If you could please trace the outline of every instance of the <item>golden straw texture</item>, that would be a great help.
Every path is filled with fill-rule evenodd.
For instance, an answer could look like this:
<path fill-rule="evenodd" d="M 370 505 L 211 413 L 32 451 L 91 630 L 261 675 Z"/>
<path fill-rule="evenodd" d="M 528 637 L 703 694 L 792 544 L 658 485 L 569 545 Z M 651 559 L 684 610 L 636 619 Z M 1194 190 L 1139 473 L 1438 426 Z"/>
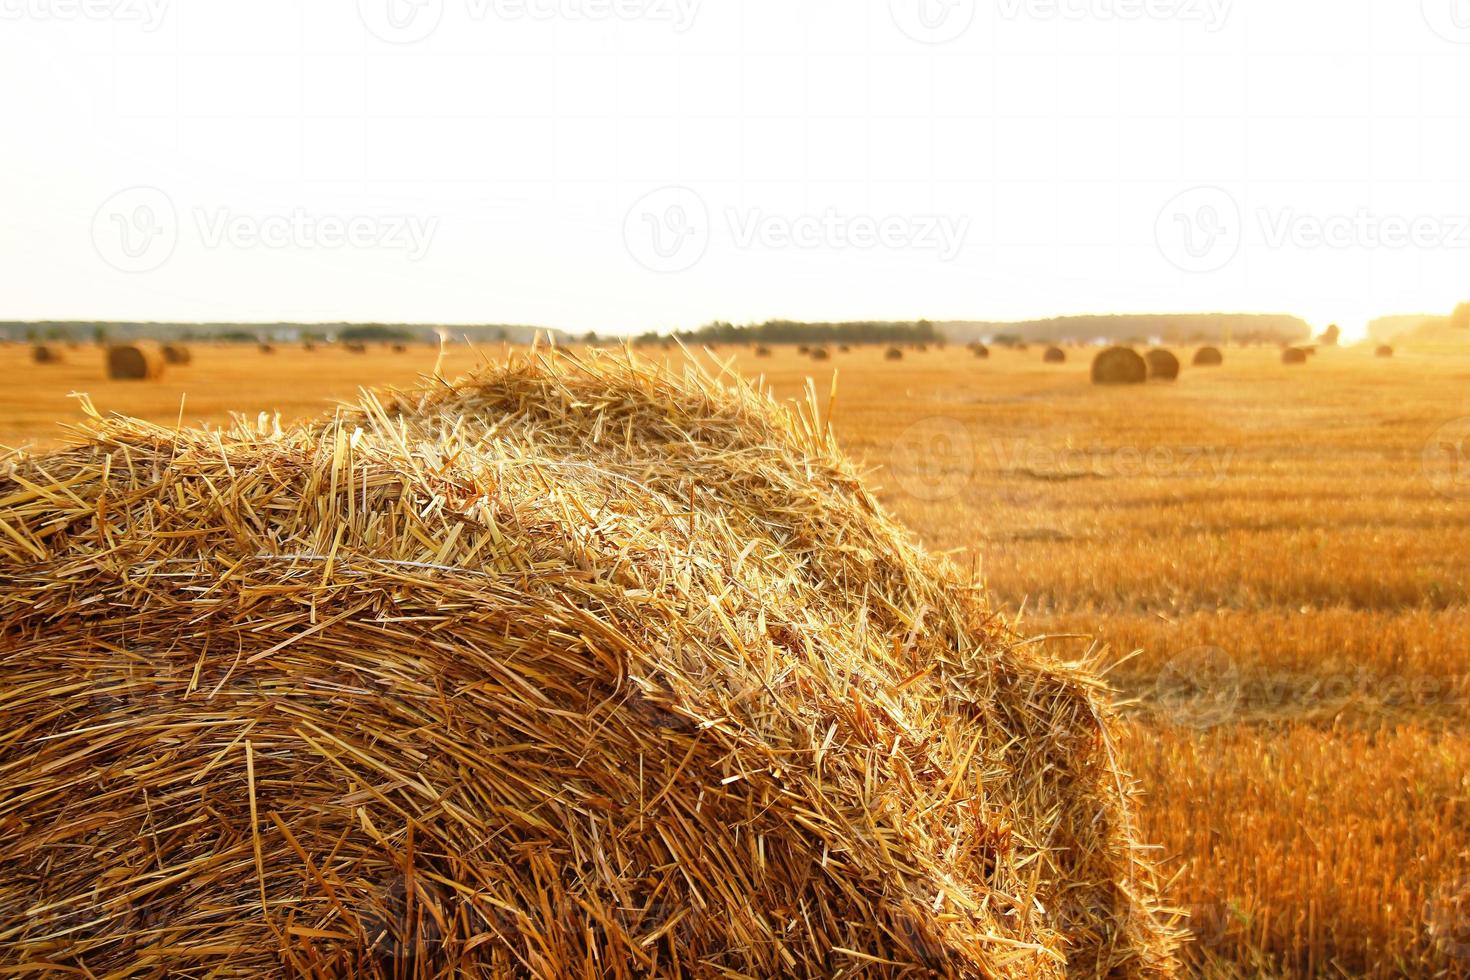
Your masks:
<path fill-rule="evenodd" d="M 283 430 L 267 418 L 220 433 L 95 418 L 85 443 L 50 455 L 12 458 L 0 483 L 0 841 L 0 972 L 53 966 L 82 975 L 651 976 L 1170 976 L 1175 938 L 1129 815 L 1130 781 L 1115 767 L 1104 688 L 1090 671 L 1021 645 L 950 566 L 924 555 L 883 512 L 818 420 L 816 400 L 794 412 L 732 376 L 652 369 L 626 353 L 521 357 L 460 381 L 375 397 L 320 422 Z"/>

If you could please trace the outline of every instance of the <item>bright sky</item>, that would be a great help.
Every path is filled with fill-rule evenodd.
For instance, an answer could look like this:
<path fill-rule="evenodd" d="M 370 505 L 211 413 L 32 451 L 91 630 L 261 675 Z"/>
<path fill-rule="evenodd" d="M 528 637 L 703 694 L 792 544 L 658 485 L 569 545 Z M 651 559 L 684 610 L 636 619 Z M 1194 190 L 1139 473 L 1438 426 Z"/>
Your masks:
<path fill-rule="evenodd" d="M 713 319 L 1009 319 L 1089 312 L 1288 311 L 1356 333 L 1376 314 L 1447 311 L 1470 294 L 1470 0 L 282 0 L 0 0 L 0 171 L 9 229 L 0 239 L 0 318 L 516 322 L 607 332 L 695 326 Z"/>

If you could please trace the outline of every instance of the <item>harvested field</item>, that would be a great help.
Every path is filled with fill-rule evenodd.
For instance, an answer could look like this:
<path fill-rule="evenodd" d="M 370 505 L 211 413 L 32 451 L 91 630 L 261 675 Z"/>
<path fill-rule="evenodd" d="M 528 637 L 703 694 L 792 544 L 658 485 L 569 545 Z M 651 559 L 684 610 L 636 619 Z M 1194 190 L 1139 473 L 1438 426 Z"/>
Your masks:
<path fill-rule="evenodd" d="M 1470 373 L 1470 352 L 1399 347 L 1391 361 L 1376 360 L 1372 347 L 1321 351 L 1308 373 L 1281 365 L 1278 350 L 1230 348 L 1217 370 L 1186 372 L 1178 384 L 1093 389 L 1087 357 L 1047 367 L 1035 355 L 996 347 L 980 378 L 972 361 L 933 352 L 889 364 L 878 346 L 820 367 L 783 346 L 764 359 L 738 350 L 737 365 L 770 378 L 783 398 L 800 397 L 808 375 L 825 391 L 835 364 L 841 368 L 831 425 L 845 452 L 873 468 L 879 498 L 932 549 L 983 577 L 997 605 L 1016 618 L 1018 632 L 1071 657 L 1104 643 L 1118 664 L 1108 678 L 1139 705 L 1126 715 L 1120 762 L 1141 779 L 1141 838 L 1158 843 L 1173 902 L 1192 913 L 1198 937 L 1182 951 L 1193 970 L 1211 977 L 1467 976 L 1463 884 L 1470 879 L 1470 734 L 1465 650 L 1470 644 L 1470 500 L 1453 453 Z M 227 423 L 229 410 L 281 409 L 289 419 L 315 416 L 363 384 L 407 384 L 432 368 L 434 355 L 281 350 L 271 361 L 200 344 L 192 367 L 145 386 L 105 381 L 98 356 L 35 371 L 24 346 L 0 348 L 0 364 L 24 383 L 0 390 L 1 440 L 54 448 L 67 434 L 56 422 L 80 417 L 70 391 L 90 392 L 101 409 L 141 415 L 171 430 L 182 419 Z M 453 347 L 446 374 L 475 367 L 476 354 Z M 1175 682 L 1190 667 L 1204 684 L 1195 698 Z M 935 431 L 955 447 L 936 460 Z"/>

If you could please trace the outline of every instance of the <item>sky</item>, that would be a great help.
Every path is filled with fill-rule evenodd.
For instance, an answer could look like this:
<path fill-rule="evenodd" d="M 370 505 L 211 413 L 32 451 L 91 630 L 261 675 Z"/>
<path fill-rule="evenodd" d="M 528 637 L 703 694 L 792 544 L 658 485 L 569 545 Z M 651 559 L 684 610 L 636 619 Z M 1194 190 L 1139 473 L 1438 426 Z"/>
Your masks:
<path fill-rule="evenodd" d="M 1375 315 L 1448 311 L 1470 295 L 1470 0 L 250 0 L 0 0 L 0 188 L 10 226 L 0 238 L 0 319 L 501 322 L 617 333 L 769 319 L 1020 319 L 1093 312 L 1283 311 L 1357 335 Z"/>

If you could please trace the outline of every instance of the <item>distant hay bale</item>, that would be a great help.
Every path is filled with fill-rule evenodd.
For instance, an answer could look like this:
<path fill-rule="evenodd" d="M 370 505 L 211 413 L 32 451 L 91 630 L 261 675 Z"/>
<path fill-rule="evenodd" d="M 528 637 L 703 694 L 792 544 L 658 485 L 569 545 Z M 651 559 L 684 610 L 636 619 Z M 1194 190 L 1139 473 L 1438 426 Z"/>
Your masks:
<path fill-rule="evenodd" d="M 847 344 L 840 344 L 838 348 L 840 353 L 849 353 L 851 350 L 851 346 Z"/>
<path fill-rule="evenodd" d="M 5 961 L 23 973 L 184 976 L 557 977 L 1077 977 L 1173 975 L 1175 943 L 1113 740 L 1116 719 L 1097 675 L 1015 635 L 953 564 L 928 554 L 892 519 L 824 429 L 749 386 L 696 373 L 663 373 L 610 356 L 515 362 L 282 430 L 270 420 L 211 431 L 96 418 L 90 440 L 0 469 L 0 696 L 8 738 L 0 738 L 4 847 Z"/>
<path fill-rule="evenodd" d="M 59 346 L 48 344 L 37 344 L 32 347 L 32 359 L 35 364 L 57 364 L 64 363 L 65 359 L 64 352 Z"/>
<path fill-rule="evenodd" d="M 927 353 L 928 349 L 928 345 L 921 343 L 914 346 L 915 351 L 919 353 Z"/>
<path fill-rule="evenodd" d="M 108 377 L 115 380 L 155 380 L 161 377 L 164 370 L 165 360 L 161 351 L 151 345 L 137 344 L 109 346 L 106 353 L 106 361 Z"/>
<path fill-rule="evenodd" d="M 1379 345 L 1375 351 L 1375 357 L 1380 358 L 1392 358 L 1395 352 L 1393 347 L 1388 345 Z"/>
<path fill-rule="evenodd" d="M 1099 385 L 1124 385 L 1145 383 L 1148 377 L 1148 365 L 1144 358 L 1131 348 L 1118 346 L 1105 349 L 1094 358 L 1091 368 L 1091 378 L 1093 383 Z"/>
<path fill-rule="evenodd" d="M 1298 365 L 1305 364 L 1308 359 L 1308 352 L 1302 348 L 1294 347 L 1288 347 L 1282 354 L 1282 363 L 1288 365 Z"/>
<path fill-rule="evenodd" d="M 1050 346 L 1045 351 L 1043 357 L 1044 363 L 1065 363 L 1067 359 L 1066 353 L 1062 348 L 1055 346 Z"/>
<path fill-rule="evenodd" d="M 344 348 L 349 352 L 359 354 L 366 354 L 368 349 L 366 344 L 362 342 L 352 341 L 344 343 Z"/>
<path fill-rule="evenodd" d="M 990 356 L 990 350 L 984 343 L 976 343 L 971 345 L 970 349 L 975 357 L 981 359 L 988 359 Z"/>
<path fill-rule="evenodd" d="M 816 361 L 825 361 L 831 358 L 830 352 L 824 347 L 816 347 L 811 350 L 810 357 Z"/>
<path fill-rule="evenodd" d="M 161 352 L 166 363 L 170 365 L 189 365 L 192 361 L 192 352 L 187 346 L 177 343 L 169 343 L 161 346 Z"/>
<path fill-rule="evenodd" d="M 804 356 L 809 355 L 811 349 L 809 345 L 803 344 L 797 346 L 797 353 Z"/>
<path fill-rule="evenodd" d="M 1223 353 L 1216 347 L 1201 347 L 1194 355 L 1192 362 L 1194 366 L 1202 367 L 1207 366 L 1221 366 L 1223 362 Z"/>
<path fill-rule="evenodd" d="M 1149 377 L 1158 380 L 1176 380 L 1180 372 L 1180 362 L 1176 355 L 1164 348 L 1150 350 L 1145 356 Z"/>
<path fill-rule="evenodd" d="M 762 345 L 755 348 L 755 356 L 759 358 L 768 358 L 772 356 L 772 352 L 769 347 Z"/>
<path fill-rule="evenodd" d="M 899 347 L 889 347 L 885 353 L 885 360 L 890 361 L 901 361 L 904 357 L 904 353 Z"/>
<path fill-rule="evenodd" d="M 315 342 L 310 340 L 305 340 L 302 345 L 303 351 L 312 352 L 316 350 L 317 346 Z"/>
<path fill-rule="evenodd" d="M 395 343 L 391 345 L 391 351 L 394 353 L 406 353 L 408 350 L 407 344 L 401 343 Z"/>
<path fill-rule="evenodd" d="M 261 354 L 271 355 L 275 353 L 275 348 L 271 343 L 263 342 L 258 345 L 258 349 Z"/>

